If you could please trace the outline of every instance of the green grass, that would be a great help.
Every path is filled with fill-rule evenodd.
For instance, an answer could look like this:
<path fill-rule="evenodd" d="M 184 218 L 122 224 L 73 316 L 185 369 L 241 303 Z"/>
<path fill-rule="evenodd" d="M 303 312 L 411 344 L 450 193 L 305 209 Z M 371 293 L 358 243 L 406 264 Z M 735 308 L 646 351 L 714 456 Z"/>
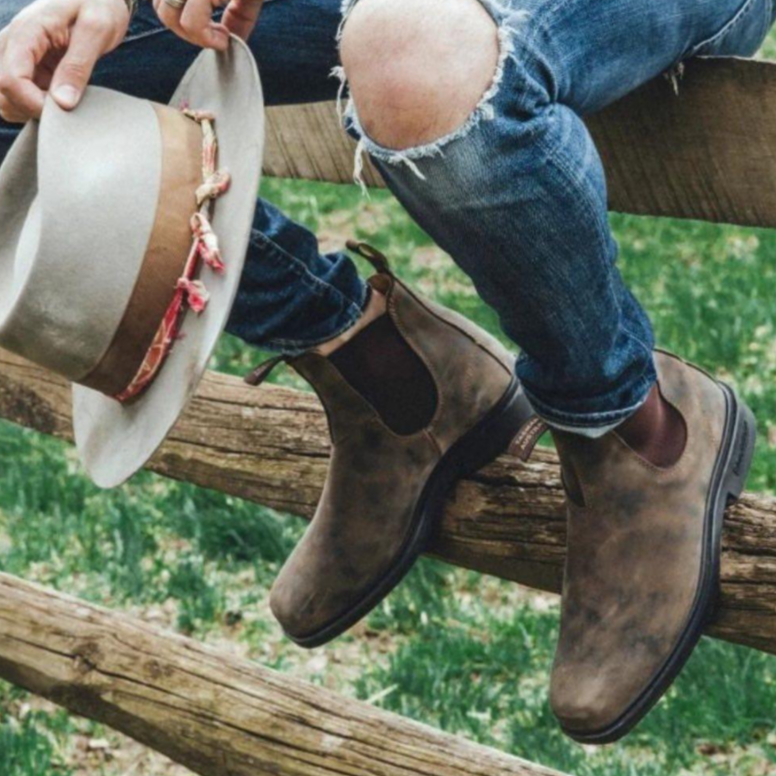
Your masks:
<path fill-rule="evenodd" d="M 20 703 L 24 697 L 24 693 L 7 685 L 0 685 L 0 709 L 14 713 L 0 713 L 0 775 L 5 776 L 45 776 L 52 774 L 59 776 L 72 776 L 73 772 L 62 757 L 62 743 L 75 731 L 65 711 L 49 713 L 22 708 Z"/>
<path fill-rule="evenodd" d="M 61 443 L 0 423 L 0 569 L 111 606 L 129 610 L 213 643 L 228 639 L 240 653 L 271 666 L 518 755 L 581 776 L 654 776 L 666 774 L 776 775 L 776 658 L 705 639 L 670 693 L 640 727 L 622 743 L 600 749 L 577 746 L 561 735 L 547 705 L 547 683 L 557 629 L 557 606 L 551 599 L 526 595 L 515 586 L 424 559 L 397 590 L 351 634 L 310 655 L 284 640 L 266 605 L 269 585 L 304 528 L 300 522 L 238 500 L 143 473 L 115 493 L 96 490 L 80 472 L 74 453 Z M 760 433 L 750 489 L 776 492 L 776 335 L 773 294 L 776 283 L 776 232 L 615 215 L 610 220 L 620 243 L 622 272 L 653 318 L 658 342 L 733 382 L 757 413 Z M 340 246 L 348 235 L 368 240 L 389 255 L 398 274 L 425 293 L 462 312 L 500 337 L 494 315 L 477 297 L 470 283 L 386 193 L 375 192 L 367 202 L 356 188 L 265 181 L 263 194 L 318 232 L 329 249 Z M 84 737 L 107 736 L 119 752 L 130 745 L 99 725 L 79 721 L 0 683 L 0 776 L 70 776 L 77 772 L 116 776 L 124 772 L 119 760 L 86 758 L 79 743 Z M 224 336 L 214 366 L 239 375 L 252 368 L 262 355 L 232 338 Z M 279 370 L 273 379 L 302 388 L 300 379 Z M 167 763 L 154 761 L 154 776 L 170 773 Z"/>
<path fill-rule="evenodd" d="M 11 718 L 0 726 L 0 771 L 6 776 L 30 776 L 30 774 L 47 774 L 55 771 L 63 776 L 68 776 L 73 772 L 63 764 L 56 754 L 55 747 L 48 732 L 51 720 L 48 715 L 27 715 L 21 721 Z"/>

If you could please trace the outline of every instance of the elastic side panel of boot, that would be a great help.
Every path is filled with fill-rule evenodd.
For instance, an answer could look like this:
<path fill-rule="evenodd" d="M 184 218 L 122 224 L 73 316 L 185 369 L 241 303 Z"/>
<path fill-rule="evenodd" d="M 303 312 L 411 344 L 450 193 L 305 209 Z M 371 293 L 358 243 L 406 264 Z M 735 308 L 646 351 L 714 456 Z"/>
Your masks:
<path fill-rule="evenodd" d="M 396 434 L 411 435 L 424 429 L 431 423 L 436 411 L 438 399 L 436 387 L 432 376 L 423 361 L 406 342 L 389 315 L 383 315 L 329 357 L 331 362 L 349 384 L 374 407 L 385 424 Z"/>

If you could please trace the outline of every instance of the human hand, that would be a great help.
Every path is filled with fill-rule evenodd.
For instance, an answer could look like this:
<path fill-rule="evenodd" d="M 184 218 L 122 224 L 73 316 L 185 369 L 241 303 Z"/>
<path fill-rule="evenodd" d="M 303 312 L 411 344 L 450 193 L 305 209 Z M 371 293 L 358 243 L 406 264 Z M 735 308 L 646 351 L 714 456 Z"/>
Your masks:
<path fill-rule="evenodd" d="M 196 45 L 217 50 L 225 50 L 229 44 L 229 32 L 244 39 L 248 38 L 258 20 L 264 0 L 227 0 L 226 8 L 221 23 L 211 20 L 213 11 L 224 4 L 224 0 L 187 0 L 179 7 L 175 7 L 180 0 L 172 0 L 172 4 L 165 0 L 154 0 L 154 6 L 162 23 L 184 39 Z"/>
<path fill-rule="evenodd" d="M 20 12 L 0 34 L 0 116 L 10 122 L 21 122 L 40 117 L 47 91 L 63 109 L 72 109 L 78 104 L 99 58 L 116 47 L 123 39 L 127 31 L 130 15 L 126 0 L 37 0 Z"/>

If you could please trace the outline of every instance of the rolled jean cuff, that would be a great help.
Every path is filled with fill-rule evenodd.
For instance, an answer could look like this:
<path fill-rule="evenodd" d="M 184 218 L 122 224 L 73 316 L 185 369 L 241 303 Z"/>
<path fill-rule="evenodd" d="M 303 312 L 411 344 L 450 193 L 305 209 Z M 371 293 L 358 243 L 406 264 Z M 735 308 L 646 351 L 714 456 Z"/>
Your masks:
<path fill-rule="evenodd" d="M 296 340 L 284 339 L 272 339 L 261 343 L 260 347 L 265 350 L 285 355 L 290 358 L 298 356 L 316 347 L 334 339 L 355 325 L 362 316 L 366 300 L 362 306 L 350 305 L 348 314 L 339 320 L 339 325 L 333 328 L 323 336 L 313 339 L 300 339 Z"/>
<path fill-rule="evenodd" d="M 301 227 L 290 222 L 277 211 L 285 231 L 275 230 L 275 240 L 257 228 L 253 229 L 245 266 L 236 298 L 226 328 L 227 332 L 254 346 L 293 357 L 335 338 L 354 325 L 361 317 L 369 299 L 370 291 L 368 284 L 361 279 L 353 262 L 343 253 L 319 254 L 316 240 Z M 287 247 L 278 242 L 282 238 Z"/>
<path fill-rule="evenodd" d="M 589 412 L 581 411 L 567 412 L 551 406 L 539 398 L 523 383 L 523 388 L 536 414 L 552 428 L 592 438 L 598 438 L 613 430 L 634 414 L 644 403 L 657 380 L 657 376 L 654 364 L 650 364 L 649 368 L 644 372 L 637 382 L 623 390 L 615 390 L 611 396 L 612 399 L 626 402 L 622 408 L 601 410 L 596 407 L 607 405 L 598 397 L 594 402 L 596 409 Z"/>

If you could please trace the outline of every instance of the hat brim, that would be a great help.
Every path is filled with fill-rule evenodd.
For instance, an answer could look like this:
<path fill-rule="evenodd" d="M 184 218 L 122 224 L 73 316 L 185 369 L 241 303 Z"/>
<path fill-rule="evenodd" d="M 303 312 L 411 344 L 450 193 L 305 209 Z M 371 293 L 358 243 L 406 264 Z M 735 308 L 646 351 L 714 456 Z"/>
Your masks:
<path fill-rule="evenodd" d="M 203 276 L 211 298 L 201 314 L 186 313 L 181 326 L 181 339 L 176 342 L 158 375 L 146 392 L 134 402 L 126 405 L 89 388 L 73 384 L 73 417 L 75 441 L 80 458 L 88 474 L 99 487 L 108 488 L 120 485 L 145 465 L 161 445 L 194 394 L 227 322 L 239 285 L 250 237 L 261 173 L 264 142 L 264 106 L 260 79 L 253 55 L 241 39 L 234 37 L 228 52 L 203 51 L 188 71 L 172 98 L 171 105 L 215 112 L 219 148 L 218 165 L 232 175 L 231 187 L 214 205 L 212 224 L 219 241 L 226 268 L 223 274 L 208 272 Z"/>

